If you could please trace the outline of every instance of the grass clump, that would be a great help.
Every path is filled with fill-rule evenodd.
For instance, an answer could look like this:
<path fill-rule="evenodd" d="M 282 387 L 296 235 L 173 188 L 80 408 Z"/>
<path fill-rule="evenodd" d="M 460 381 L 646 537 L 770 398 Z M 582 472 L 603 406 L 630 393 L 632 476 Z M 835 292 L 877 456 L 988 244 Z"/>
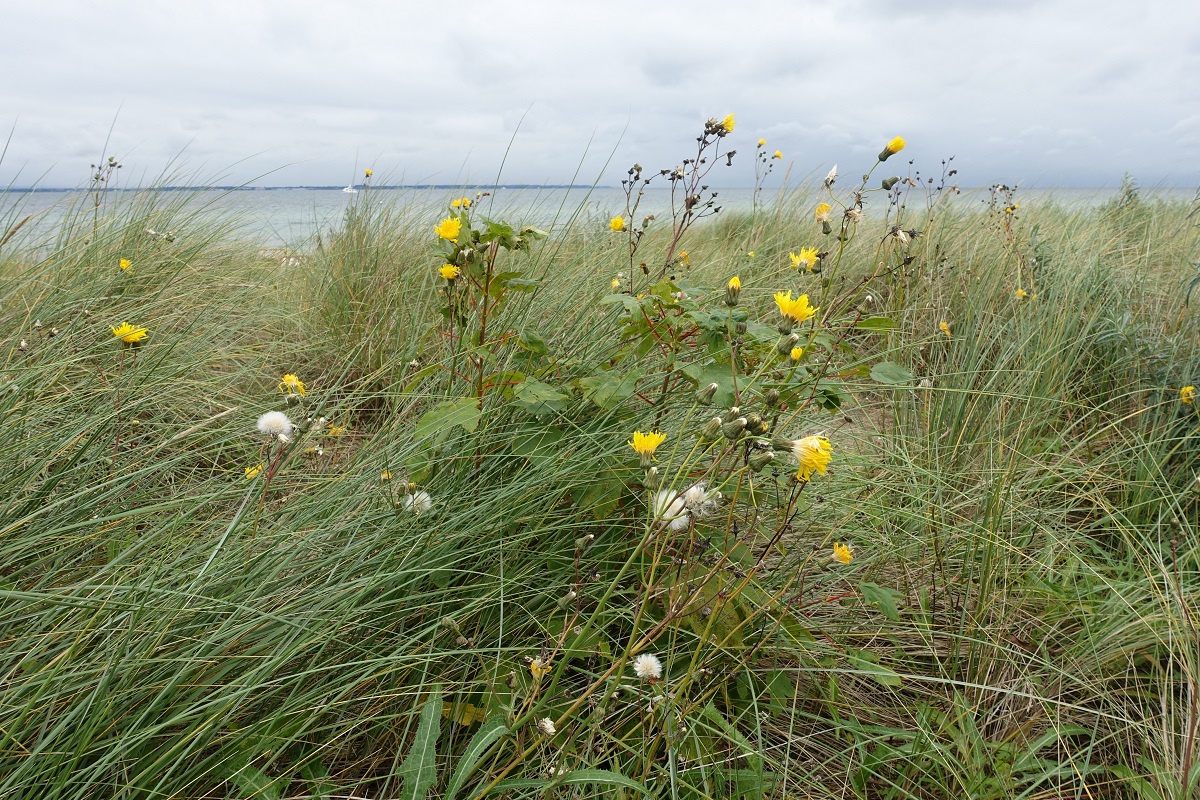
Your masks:
<path fill-rule="evenodd" d="M 410 224 L 416 210 L 378 206 L 367 181 L 339 227 L 279 268 L 217 218 L 165 204 L 166 192 L 82 206 L 53 240 L 0 249 L 0 319 L 7 333 L 0 402 L 7 434 L 0 443 L 0 630 L 4 630 L 0 793 L 43 797 L 562 796 L 997 798 L 1079 796 L 1186 798 L 1196 785 L 1198 550 L 1196 335 L 1183 294 L 1197 235 L 1185 207 L 1126 198 L 1101 209 L 1027 208 L 1004 186 L 978 209 L 956 201 L 949 177 L 871 176 L 905 145 L 893 138 L 859 184 L 843 191 L 834 170 L 818 190 L 740 215 L 722 212 L 705 176 L 732 161 L 733 115 L 705 124 L 694 156 L 659 172 L 628 171 L 623 213 L 601 221 L 577 215 L 551 231 L 490 217 L 488 196 L 468 194 Z M 638 215 L 640 192 L 660 182 L 672 188 L 671 220 Z M 758 143 L 758 182 L 773 166 Z"/>

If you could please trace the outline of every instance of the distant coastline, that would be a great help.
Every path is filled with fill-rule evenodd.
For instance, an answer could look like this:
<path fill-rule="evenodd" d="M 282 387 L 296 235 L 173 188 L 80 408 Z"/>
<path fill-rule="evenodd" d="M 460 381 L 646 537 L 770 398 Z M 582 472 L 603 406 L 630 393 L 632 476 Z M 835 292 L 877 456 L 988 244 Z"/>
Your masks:
<path fill-rule="evenodd" d="M 614 187 L 604 186 L 561 184 L 529 184 L 507 183 L 503 184 L 477 184 L 466 186 L 459 184 L 425 184 L 371 185 L 371 190 L 389 190 L 492 191 L 504 189 L 543 189 L 566 190 L 608 189 Z M 159 191 L 269 191 L 292 190 L 329 191 L 343 191 L 345 187 L 341 185 L 246 186 L 242 185 L 194 186 L 115 187 L 105 190 L 113 192 L 134 192 L 152 189 Z M 0 191 L 38 193 L 59 193 L 88 191 L 87 187 L 11 187 Z"/>

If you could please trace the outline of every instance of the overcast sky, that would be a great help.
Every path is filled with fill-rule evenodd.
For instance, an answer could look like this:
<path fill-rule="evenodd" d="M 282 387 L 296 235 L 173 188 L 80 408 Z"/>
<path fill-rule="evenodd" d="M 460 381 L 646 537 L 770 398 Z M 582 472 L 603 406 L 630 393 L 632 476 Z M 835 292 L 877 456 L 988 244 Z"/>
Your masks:
<path fill-rule="evenodd" d="M 634 161 L 656 171 L 686 158 L 705 119 L 735 113 L 738 126 L 726 143 L 739 151 L 733 167 L 714 170 L 714 185 L 752 186 L 754 144 L 761 136 L 786 156 L 769 181 L 777 186 L 789 166 L 792 183 L 823 176 L 835 162 L 844 176 L 866 171 L 886 140 L 901 134 L 909 143 L 899 167 L 911 157 L 923 174 L 939 173 L 941 159 L 953 155 L 964 187 L 1011 181 L 1038 187 L 1116 185 L 1128 171 L 1143 185 L 1200 186 L 1200 0 L 926 0 L 828 0 L 824 2 L 565 2 L 226 0 L 159 2 L 127 0 L 4 0 L 0 44 L 0 141 L 13 129 L 0 169 L 0 185 L 74 186 L 88 181 L 89 164 L 110 153 L 124 163 L 122 182 L 149 181 L 175 163 L 190 182 L 343 185 L 367 167 L 390 183 L 535 183 L 617 183 Z"/>

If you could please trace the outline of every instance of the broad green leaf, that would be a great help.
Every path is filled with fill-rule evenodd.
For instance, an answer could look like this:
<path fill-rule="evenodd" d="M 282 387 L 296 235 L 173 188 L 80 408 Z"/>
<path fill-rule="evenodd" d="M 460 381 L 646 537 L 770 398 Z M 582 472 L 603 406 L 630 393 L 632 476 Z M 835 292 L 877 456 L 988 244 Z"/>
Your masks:
<path fill-rule="evenodd" d="M 462 786 L 470 776 L 478 762 L 495 741 L 509 734 L 504 717 L 496 716 L 485 722 L 472 738 L 460 757 L 447 788 L 444 800 L 455 800 Z"/>
<path fill-rule="evenodd" d="M 516 291 L 531 292 L 541 287 L 541 280 L 535 279 L 513 277 L 502 281 L 503 287 Z"/>
<path fill-rule="evenodd" d="M 847 653 L 846 657 L 852 667 L 867 674 L 883 687 L 894 687 L 902 685 L 901 678 L 896 672 L 885 666 L 876 663 L 866 658 L 861 654 Z"/>
<path fill-rule="evenodd" d="M 871 368 L 870 373 L 871 378 L 881 383 L 892 385 L 908 383 L 914 380 L 914 376 L 908 369 L 894 362 L 884 361 L 876 364 Z"/>
<path fill-rule="evenodd" d="M 895 321 L 889 318 L 883 317 L 872 317 L 858 321 L 856 328 L 872 331 L 888 331 L 894 329 L 896 325 Z"/>
<path fill-rule="evenodd" d="M 286 781 L 276 782 L 261 771 L 243 760 L 230 766 L 235 767 L 227 775 L 228 780 L 236 785 L 244 798 L 256 800 L 279 800 Z"/>
<path fill-rule="evenodd" d="M 422 710 L 413 743 L 407 755 L 396 771 L 404 779 L 401 797 L 407 800 L 424 800 L 437 779 L 436 762 L 436 746 L 440 733 L 440 720 L 443 706 L 441 684 L 434 684 Z"/>
<path fill-rule="evenodd" d="M 536 415 L 560 411 L 566 407 L 570 400 L 570 396 L 549 385 L 531 378 L 521 384 L 514 392 L 514 398 L 517 405 Z"/>
<path fill-rule="evenodd" d="M 636 391 L 638 381 L 641 376 L 641 372 L 636 370 L 623 375 L 604 373 L 580 379 L 579 383 L 584 397 L 590 400 L 602 409 L 609 410 L 616 408 Z"/>
<path fill-rule="evenodd" d="M 526 327 L 522 329 L 519 335 L 519 342 L 523 348 L 538 355 L 545 355 L 548 351 L 548 345 L 544 338 L 536 329 Z"/>
<path fill-rule="evenodd" d="M 899 613 L 895 598 L 902 596 L 896 590 L 878 585 L 870 582 L 863 582 L 859 584 L 859 589 L 865 602 L 877 608 L 888 618 L 899 621 Z"/>
<path fill-rule="evenodd" d="M 454 426 L 459 426 L 468 432 L 473 432 L 477 428 L 481 414 L 477 406 L 478 401 L 473 398 L 461 398 L 441 403 L 426 412 L 417 423 L 414 429 L 414 437 L 418 440 L 432 439 L 435 445 L 444 440 Z"/>
<path fill-rule="evenodd" d="M 717 407 L 727 407 L 733 404 L 734 394 L 733 390 L 734 386 L 731 367 L 727 364 L 712 363 L 707 365 L 691 364 L 682 367 L 681 371 L 695 382 L 697 387 L 704 387 L 716 382 L 718 388 L 712 403 Z"/>

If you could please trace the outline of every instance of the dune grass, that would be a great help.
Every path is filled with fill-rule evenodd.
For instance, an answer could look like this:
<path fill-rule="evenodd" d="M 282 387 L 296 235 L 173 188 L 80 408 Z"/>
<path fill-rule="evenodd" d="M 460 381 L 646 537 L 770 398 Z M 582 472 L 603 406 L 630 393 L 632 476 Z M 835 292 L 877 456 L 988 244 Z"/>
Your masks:
<path fill-rule="evenodd" d="M 812 222 L 812 195 L 785 195 L 775 207 L 703 220 L 679 239 L 663 223 L 615 232 L 607 221 L 568 216 L 551 231 L 489 228 L 483 208 L 429 209 L 425 228 L 407 222 L 412 212 L 359 202 L 294 263 L 262 258 L 231 221 L 155 190 L 69 216 L 52 241 L 30 242 L 17 230 L 0 248 L 0 421 L 0 797 L 531 797 L 1188 798 L 1197 791 L 1200 678 L 1200 418 L 1179 390 L 1200 380 L 1200 334 L 1185 294 L 1199 238 L 1187 206 L 1126 197 L 1095 209 L 937 204 L 917 216 L 911 242 L 896 237 L 895 206 L 876 201 L 841 249 Z M 804 292 L 821 312 L 796 328 L 804 354 L 790 360 L 772 294 Z M 828 437 L 833 461 L 803 482 L 782 438 Z M 674 495 L 699 483 L 722 497 L 679 517 Z M 809 245 L 829 250 L 820 273 L 796 272 L 787 255 Z M 256 432 L 256 419 L 276 410 L 297 424 L 285 441 Z M 432 226 L 452 217 L 484 238 L 439 239 Z M 642 464 L 628 441 L 653 429 L 666 438 Z M 125 322 L 149 329 L 143 342 L 126 345 L 111 330 Z M 852 546 L 852 559 L 835 559 L 834 542 Z"/>

